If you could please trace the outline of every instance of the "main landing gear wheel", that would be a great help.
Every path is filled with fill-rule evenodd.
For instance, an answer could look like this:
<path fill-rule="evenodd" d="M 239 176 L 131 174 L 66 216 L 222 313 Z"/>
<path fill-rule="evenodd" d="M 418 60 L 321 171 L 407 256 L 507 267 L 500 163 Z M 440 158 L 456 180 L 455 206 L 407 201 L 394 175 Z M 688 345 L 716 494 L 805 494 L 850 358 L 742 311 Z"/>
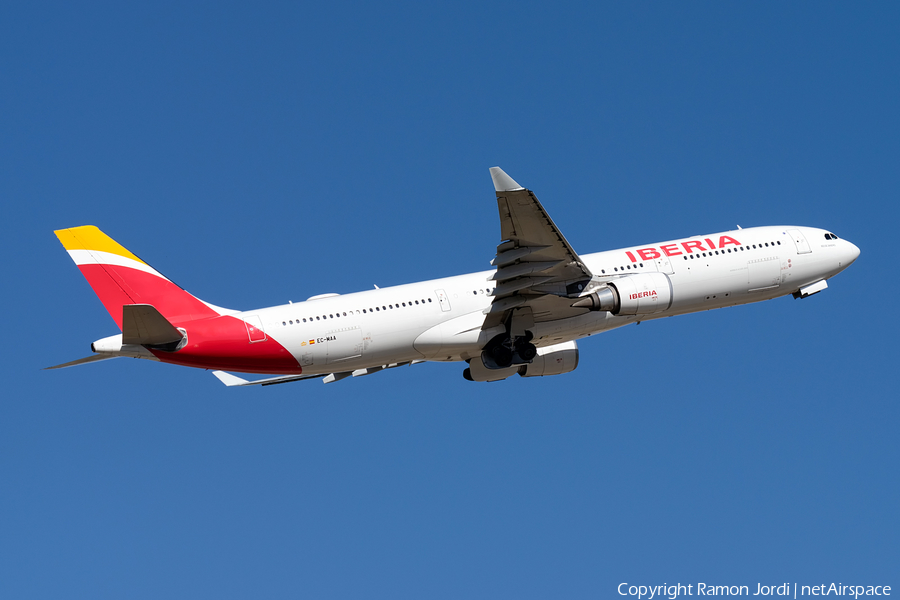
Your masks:
<path fill-rule="evenodd" d="M 482 363 L 489 369 L 502 369 L 515 365 L 528 364 L 534 359 L 537 353 L 537 348 L 530 342 L 534 335 L 530 332 L 526 332 L 526 335 L 518 337 L 514 339 L 505 334 L 501 334 L 492 339 L 485 347 L 482 356 Z"/>
<path fill-rule="evenodd" d="M 523 362 L 531 362 L 535 357 L 537 353 L 537 350 L 535 346 L 529 342 L 518 345 L 516 351 Z"/>
<path fill-rule="evenodd" d="M 513 352 L 506 344 L 502 343 L 490 348 L 490 355 L 499 368 L 504 368 L 511 366 L 513 359 Z"/>

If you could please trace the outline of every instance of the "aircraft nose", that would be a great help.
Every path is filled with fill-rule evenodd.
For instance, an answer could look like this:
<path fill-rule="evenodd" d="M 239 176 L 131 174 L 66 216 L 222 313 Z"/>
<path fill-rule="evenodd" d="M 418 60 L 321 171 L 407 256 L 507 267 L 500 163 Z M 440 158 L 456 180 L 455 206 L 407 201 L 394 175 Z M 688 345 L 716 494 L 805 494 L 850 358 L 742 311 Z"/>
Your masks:
<path fill-rule="evenodd" d="M 845 259 L 847 265 L 851 264 L 859 257 L 860 253 L 860 249 L 854 244 L 848 241 L 846 242 Z"/>

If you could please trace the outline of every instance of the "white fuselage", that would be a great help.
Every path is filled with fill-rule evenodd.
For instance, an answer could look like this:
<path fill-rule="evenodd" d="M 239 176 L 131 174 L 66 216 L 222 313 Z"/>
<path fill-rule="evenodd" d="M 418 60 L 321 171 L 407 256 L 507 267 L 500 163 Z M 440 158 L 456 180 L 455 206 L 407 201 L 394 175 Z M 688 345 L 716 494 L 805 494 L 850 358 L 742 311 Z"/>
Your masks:
<path fill-rule="evenodd" d="M 266 334 L 278 342 L 296 358 L 306 374 L 342 372 L 420 360 L 455 361 L 473 359 L 499 330 L 481 328 L 492 299 L 494 269 L 476 273 L 342 295 L 330 295 L 311 300 L 241 313 L 237 316 L 249 322 L 259 317 Z M 796 292 L 803 287 L 834 276 L 852 263 L 860 252 L 856 246 L 821 229 L 794 226 L 750 228 L 580 256 L 594 276 L 611 280 L 642 273 L 665 273 L 671 285 L 671 303 L 658 313 L 616 316 L 606 311 L 584 311 L 578 316 L 544 321 L 536 312 L 533 343 L 539 348 L 574 340 L 634 322 L 766 300 Z"/>

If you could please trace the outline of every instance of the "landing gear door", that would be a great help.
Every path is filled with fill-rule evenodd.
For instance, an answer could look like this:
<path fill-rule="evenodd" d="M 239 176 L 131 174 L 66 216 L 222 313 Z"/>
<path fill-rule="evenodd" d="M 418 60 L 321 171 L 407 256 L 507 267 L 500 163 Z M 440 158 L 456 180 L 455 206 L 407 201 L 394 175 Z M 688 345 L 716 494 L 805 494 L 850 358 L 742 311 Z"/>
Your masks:
<path fill-rule="evenodd" d="M 451 310 L 449 299 L 443 289 L 439 289 L 435 291 L 442 311 L 447 312 Z"/>
<path fill-rule="evenodd" d="M 798 229 L 788 229 L 787 234 L 791 237 L 795 244 L 798 254 L 810 253 L 811 251 L 809 244 L 802 232 Z"/>

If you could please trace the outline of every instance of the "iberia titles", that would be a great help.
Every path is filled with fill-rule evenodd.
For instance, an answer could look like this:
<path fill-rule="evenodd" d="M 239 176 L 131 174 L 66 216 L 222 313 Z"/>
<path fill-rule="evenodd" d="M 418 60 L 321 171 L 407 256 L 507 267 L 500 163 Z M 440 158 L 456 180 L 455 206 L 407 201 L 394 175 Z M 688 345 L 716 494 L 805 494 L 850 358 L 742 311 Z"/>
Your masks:
<path fill-rule="evenodd" d="M 720 235 L 717 246 L 711 238 L 705 238 L 701 241 L 693 240 L 677 243 L 664 244 L 656 247 L 652 247 L 637 249 L 634 254 L 631 250 L 625 252 L 633 264 L 641 260 L 652 260 L 660 257 L 664 254 L 667 256 L 675 256 L 697 252 L 701 252 L 722 249 L 729 245 L 733 245 L 738 247 L 742 244 L 732 237 L 725 235 Z M 636 252 L 640 259 L 635 257 Z"/>

